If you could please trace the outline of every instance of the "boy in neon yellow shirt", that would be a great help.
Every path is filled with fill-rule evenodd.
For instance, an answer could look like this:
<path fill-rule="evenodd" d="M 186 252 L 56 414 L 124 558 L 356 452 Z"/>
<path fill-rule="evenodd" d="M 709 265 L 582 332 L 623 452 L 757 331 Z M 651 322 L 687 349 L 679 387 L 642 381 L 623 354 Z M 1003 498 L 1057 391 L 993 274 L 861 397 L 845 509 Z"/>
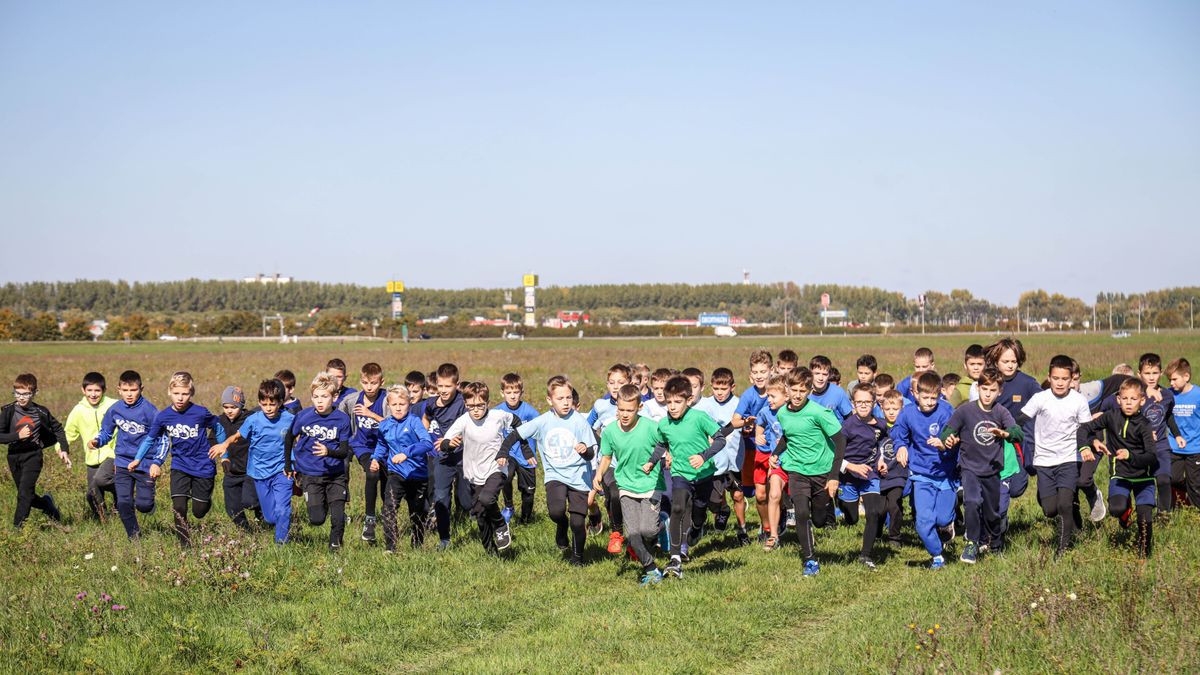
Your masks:
<path fill-rule="evenodd" d="M 83 448 L 87 470 L 87 483 L 86 498 L 90 509 L 91 517 L 99 519 L 108 513 L 104 492 L 112 493 L 115 507 L 116 493 L 114 479 L 114 466 L 116 435 L 105 445 L 92 449 L 87 442 L 99 435 L 100 424 L 109 407 L 115 403 L 116 399 L 106 396 L 106 380 L 101 373 L 92 371 L 85 374 L 81 386 L 83 397 L 67 416 L 64 429 L 68 445 L 78 441 Z"/>

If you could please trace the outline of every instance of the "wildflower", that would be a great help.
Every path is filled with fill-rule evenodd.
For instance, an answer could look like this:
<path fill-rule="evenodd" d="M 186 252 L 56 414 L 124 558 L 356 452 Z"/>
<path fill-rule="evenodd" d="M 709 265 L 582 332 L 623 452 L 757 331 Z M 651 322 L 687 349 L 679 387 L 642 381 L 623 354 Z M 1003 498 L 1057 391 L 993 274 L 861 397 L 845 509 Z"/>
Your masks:
<path fill-rule="evenodd" d="M 93 614 L 98 614 L 99 610 L 100 609 L 96 606 L 92 606 L 90 610 Z"/>
<path fill-rule="evenodd" d="M 1049 588 L 1044 588 L 1044 592 L 1046 593 L 1050 593 L 1051 592 Z"/>
<path fill-rule="evenodd" d="M 940 630 L 941 627 L 940 624 L 934 624 L 934 629 L 936 630 Z"/>
<path fill-rule="evenodd" d="M 932 635 L 934 634 L 934 631 L 931 627 L 931 629 L 926 630 L 927 634 Z"/>
<path fill-rule="evenodd" d="M 1077 596 L 1075 592 L 1070 592 L 1067 596 L 1069 600 L 1073 601 L 1077 600 Z"/>
<path fill-rule="evenodd" d="M 916 650 L 918 650 L 918 652 L 922 648 L 920 644 L 919 644 L 917 645 L 916 646 Z"/>
<path fill-rule="evenodd" d="M 92 560 L 94 557 L 94 553 L 88 553 L 83 556 L 84 561 L 85 560 Z"/>
<path fill-rule="evenodd" d="M 240 574 L 241 578 L 246 579 L 250 578 L 251 574 L 247 571 Z"/>
<path fill-rule="evenodd" d="M 82 591 L 77 594 L 76 593 L 75 599 L 78 600 L 82 600 L 87 597 L 88 593 L 86 591 Z"/>
<path fill-rule="evenodd" d="M 1038 603 L 1037 602 L 1033 602 L 1031 603 L 1030 604 L 1030 609 L 1036 609 L 1038 605 Z"/>
<path fill-rule="evenodd" d="M 122 605 L 118 604 L 113 604 L 111 608 L 113 611 L 117 611 L 118 612 L 123 611 L 127 609 L 127 606 Z"/>
<path fill-rule="evenodd" d="M 113 598 L 108 594 L 106 592 L 101 594 L 101 601 L 106 603 L 110 602 Z"/>
<path fill-rule="evenodd" d="M 111 573 L 112 572 L 116 572 L 118 570 L 118 566 L 117 565 L 112 565 L 110 568 Z"/>
<path fill-rule="evenodd" d="M 915 629 L 916 627 L 917 626 L 913 623 L 908 624 L 908 626 L 909 629 Z"/>

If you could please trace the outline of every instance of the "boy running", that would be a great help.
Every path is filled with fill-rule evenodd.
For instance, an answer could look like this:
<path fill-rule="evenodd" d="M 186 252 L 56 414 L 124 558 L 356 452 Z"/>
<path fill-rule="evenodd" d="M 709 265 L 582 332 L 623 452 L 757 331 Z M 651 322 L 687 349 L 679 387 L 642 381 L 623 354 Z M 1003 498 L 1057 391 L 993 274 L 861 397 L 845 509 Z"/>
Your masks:
<path fill-rule="evenodd" d="M 313 380 L 311 386 L 312 407 L 304 409 L 295 417 L 285 440 L 285 473 L 295 473 L 305 498 L 309 522 L 313 526 L 323 525 L 327 518 L 330 522 L 329 549 L 335 552 L 342 547 L 346 522 L 345 508 L 348 498 L 347 459 L 351 454 L 349 443 L 351 424 L 348 415 L 335 409 L 335 398 L 338 386 L 334 377 L 327 372 L 321 372 Z"/>
<path fill-rule="evenodd" d="M 58 455 L 67 467 L 71 466 L 67 451 L 69 446 L 62 426 L 45 407 L 33 402 L 37 392 L 37 379 L 31 372 L 17 375 L 13 383 L 14 402 L 6 405 L 0 411 L 0 444 L 8 445 L 8 463 L 17 491 L 13 522 L 15 528 L 21 529 L 32 508 L 38 508 L 54 521 L 61 521 L 61 514 L 49 492 L 38 496 L 35 485 L 43 467 L 43 449 L 59 445 Z"/>
<path fill-rule="evenodd" d="M 82 398 L 67 416 L 64 431 L 68 443 L 80 442 L 83 447 L 87 474 L 87 488 L 86 497 L 91 518 L 102 519 L 108 513 L 104 493 L 112 493 L 115 508 L 116 494 L 114 479 L 115 437 L 101 448 L 93 449 L 86 443 L 98 434 L 103 417 L 116 400 L 105 395 L 107 382 L 100 372 L 87 372 L 82 381 Z"/>
<path fill-rule="evenodd" d="M 420 418 L 413 411 L 411 389 L 401 385 L 394 385 L 388 389 L 387 404 L 390 416 L 380 424 L 377 445 L 373 455 L 372 466 L 377 472 L 385 469 L 392 474 L 386 484 L 383 514 L 385 553 L 394 553 L 398 534 L 397 520 L 401 501 L 407 503 L 411 530 L 411 543 L 414 550 L 423 544 L 426 525 L 424 511 L 428 472 L 427 457 L 433 450 L 432 441 Z"/>

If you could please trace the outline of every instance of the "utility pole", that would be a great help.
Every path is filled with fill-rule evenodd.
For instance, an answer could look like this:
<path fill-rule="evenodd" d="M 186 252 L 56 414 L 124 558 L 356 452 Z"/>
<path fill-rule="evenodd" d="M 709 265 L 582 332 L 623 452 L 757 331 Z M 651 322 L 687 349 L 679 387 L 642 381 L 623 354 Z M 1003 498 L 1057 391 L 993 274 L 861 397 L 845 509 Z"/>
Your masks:
<path fill-rule="evenodd" d="M 1110 333 L 1113 329 L 1112 299 L 1110 294 L 1106 294 L 1107 305 L 1108 309 L 1108 326 Z"/>
<path fill-rule="evenodd" d="M 1143 299 L 1139 298 L 1138 313 L 1138 327 L 1137 329 L 1138 333 L 1142 333 L 1142 313 L 1143 305 L 1142 300 Z"/>

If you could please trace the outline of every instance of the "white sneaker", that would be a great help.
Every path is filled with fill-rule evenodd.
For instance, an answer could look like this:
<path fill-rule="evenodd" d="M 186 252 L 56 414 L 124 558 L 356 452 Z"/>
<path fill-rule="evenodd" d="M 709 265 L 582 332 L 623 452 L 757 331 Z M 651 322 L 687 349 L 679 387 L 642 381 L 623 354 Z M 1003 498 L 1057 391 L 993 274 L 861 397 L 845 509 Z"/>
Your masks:
<path fill-rule="evenodd" d="M 1089 518 L 1093 523 L 1098 523 L 1103 521 L 1106 517 L 1108 512 L 1106 502 L 1103 495 L 1097 489 L 1097 497 L 1095 502 L 1092 506 Z"/>

